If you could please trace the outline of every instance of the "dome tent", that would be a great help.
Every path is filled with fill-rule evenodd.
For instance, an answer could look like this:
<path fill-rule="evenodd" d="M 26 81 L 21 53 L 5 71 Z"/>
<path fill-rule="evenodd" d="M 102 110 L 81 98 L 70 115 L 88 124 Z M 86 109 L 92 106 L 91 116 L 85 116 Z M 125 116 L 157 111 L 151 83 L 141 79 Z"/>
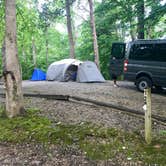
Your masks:
<path fill-rule="evenodd" d="M 35 68 L 31 77 L 31 81 L 41 81 L 46 80 L 46 73 L 43 71 L 37 68 Z"/>
<path fill-rule="evenodd" d="M 102 75 L 94 62 L 90 61 L 86 61 L 82 63 L 78 66 L 77 77 L 77 82 L 105 82 L 105 80 L 103 76 Z"/>
<path fill-rule="evenodd" d="M 46 79 L 50 81 L 63 81 L 61 82 L 66 81 L 73 80 L 73 82 L 75 78 L 73 77 L 76 77 L 76 74 L 78 67 L 79 64 L 83 62 L 80 61 L 75 59 L 63 59 L 65 60 L 58 61 L 51 64 L 48 68 L 46 76 Z"/>
<path fill-rule="evenodd" d="M 83 62 L 75 59 L 63 59 L 65 60 L 58 61 L 51 64 L 48 68 L 47 72 L 46 79 L 50 81 L 69 81 L 86 82 L 104 82 L 105 80 L 94 62 L 88 61 Z"/>

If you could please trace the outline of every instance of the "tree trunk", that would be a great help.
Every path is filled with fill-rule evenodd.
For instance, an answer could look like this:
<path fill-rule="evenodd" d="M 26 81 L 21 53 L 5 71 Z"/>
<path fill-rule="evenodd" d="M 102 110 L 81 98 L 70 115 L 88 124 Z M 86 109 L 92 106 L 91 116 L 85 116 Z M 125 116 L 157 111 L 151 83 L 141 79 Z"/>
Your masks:
<path fill-rule="evenodd" d="M 35 69 L 37 67 L 36 56 L 36 49 L 34 37 L 32 37 L 32 50 L 33 62 Z"/>
<path fill-rule="evenodd" d="M 94 16 L 93 12 L 94 14 L 93 9 L 93 1 L 92 0 L 88 0 L 89 4 L 90 12 L 90 23 L 92 31 L 93 40 L 94 54 L 94 60 L 98 68 L 100 69 L 99 62 L 99 58 L 98 45 L 96 32 L 95 21 Z"/>
<path fill-rule="evenodd" d="M 149 39 L 153 39 L 154 37 L 154 29 L 152 27 L 154 26 L 150 25 L 147 25 L 146 32 L 146 38 Z"/>
<path fill-rule="evenodd" d="M 5 38 L 3 52 L 3 72 L 5 84 L 6 92 L 6 115 L 10 118 L 14 117 L 21 114 L 24 111 L 23 104 L 22 85 L 21 84 L 22 82 L 20 68 L 18 59 L 18 55 L 16 39 L 16 7 L 15 0 L 5 0 L 5 27 L 6 25 Z"/>
<path fill-rule="evenodd" d="M 46 71 L 48 67 L 48 28 L 46 26 L 45 35 L 45 40 L 46 54 Z"/>
<path fill-rule="evenodd" d="M 137 3 L 137 12 L 138 24 L 137 28 L 138 34 L 138 39 L 144 39 L 144 0 L 139 0 Z"/>
<path fill-rule="evenodd" d="M 126 33 L 125 26 L 124 22 L 122 20 L 121 25 L 121 32 L 122 40 L 125 40 Z"/>
<path fill-rule="evenodd" d="M 75 45 L 73 38 L 72 28 L 71 21 L 70 6 L 70 0 L 65 0 L 66 9 L 67 23 L 67 27 L 69 40 L 70 50 L 70 58 L 75 58 L 75 47 L 74 49 Z"/>
<path fill-rule="evenodd" d="M 24 61 L 25 63 L 26 61 L 26 57 L 24 45 L 22 45 L 22 54 Z"/>
<path fill-rule="evenodd" d="M 136 38 L 134 34 L 134 31 L 132 25 L 132 21 L 130 19 L 130 35 L 133 42 Z"/>

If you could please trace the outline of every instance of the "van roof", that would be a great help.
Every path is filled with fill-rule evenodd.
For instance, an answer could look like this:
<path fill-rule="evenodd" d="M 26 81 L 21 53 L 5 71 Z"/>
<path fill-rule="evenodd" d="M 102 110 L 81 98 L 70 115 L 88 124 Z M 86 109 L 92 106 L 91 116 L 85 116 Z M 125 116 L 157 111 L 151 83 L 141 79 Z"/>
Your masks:
<path fill-rule="evenodd" d="M 133 44 L 151 44 L 162 43 L 166 43 L 166 39 L 155 39 L 151 40 L 153 39 L 149 40 L 140 39 L 130 42 Z"/>

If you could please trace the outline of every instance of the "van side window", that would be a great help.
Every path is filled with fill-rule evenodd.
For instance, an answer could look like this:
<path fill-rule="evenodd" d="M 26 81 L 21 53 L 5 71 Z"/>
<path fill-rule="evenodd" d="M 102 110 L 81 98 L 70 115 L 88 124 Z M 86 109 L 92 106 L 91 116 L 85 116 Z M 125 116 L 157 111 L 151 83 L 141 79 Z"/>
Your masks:
<path fill-rule="evenodd" d="M 130 58 L 134 60 L 141 60 L 148 61 L 152 60 L 153 55 L 154 57 L 153 45 L 151 44 L 142 44 L 136 45 L 136 43 L 133 47 L 132 52 L 130 54 Z"/>
<path fill-rule="evenodd" d="M 155 60 L 158 61 L 166 62 L 166 44 L 164 43 L 160 44 L 155 44 L 155 52 L 156 56 L 155 54 Z"/>

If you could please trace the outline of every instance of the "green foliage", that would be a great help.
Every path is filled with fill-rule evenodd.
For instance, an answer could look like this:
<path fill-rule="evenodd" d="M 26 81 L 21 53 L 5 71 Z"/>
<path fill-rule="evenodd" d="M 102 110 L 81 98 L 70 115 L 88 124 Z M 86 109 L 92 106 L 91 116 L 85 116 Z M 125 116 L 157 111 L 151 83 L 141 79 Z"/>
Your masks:
<path fill-rule="evenodd" d="M 34 66 L 31 61 L 27 60 L 28 61 L 25 61 L 21 59 L 22 71 L 22 78 L 23 80 L 27 80 L 30 79 L 31 74 L 32 75 L 34 68 Z"/>
<path fill-rule="evenodd" d="M 37 58 L 37 67 L 47 71 L 46 53 L 47 41 L 48 39 L 48 64 L 61 59 L 69 57 L 69 52 L 68 37 L 66 33 L 58 32 L 55 28 L 57 22 L 65 23 L 65 1 L 57 0 L 43 1 L 39 8 L 39 0 L 21 0 L 17 0 L 16 10 L 17 8 L 17 35 L 18 53 L 22 69 L 23 79 L 29 79 L 34 68 L 33 62 L 32 39 L 33 37 Z M 106 79 L 110 79 L 109 72 L 109 62 L 112 42 L 135 39 L 137 35 L 137 7 L 138 0 L 104 0 L 104 1 L 95 3 L 95 18 L 98 41 L 99 48 L 100 64 L 101 71 Z M 165 23 L 166 19 L 165 14 L 166 4 L 161 3 L 159 0 L 144 0 L 145 6 L 145 38 L 159 38 L 166 35 L 166 28 Z M 93 44 L 89 20 L 82 23 L 77 30 L 78 36 L 76 43 L 76 58 L 83 60 L 94 60 Z M 0 0 L 0 16 L 1 20 L 0 25 L 0 48 L 2 47 L 2 43 L 4 38 L 5 30 L 4 26 L 5 24 L 4 17 L 5 19 L 4 0 Z M 71 9 L 76 0 L 70 0 Z M 0 66 L 2 63 L 1 54 L 0 50 Z M 72 18 L 74 15 L 74 11 L 72 11 Z M 0 72 L 2 74 L 2 69 L 1 67 Z"/>
<path fill-rule="evenodd" d="M 56 18 L 57 20 L 59 16 L 63 15 L 64 11 L 62 4 L 56 2 L 56 3 L 53 1 L 47 1 L 47 2 L 45 1 L 42 5 L 40 11 L 39 9 L 35 9 L 38 10 L 40 22 L 39 25 L 42 29 L 43 28 L 44 33 L 46 31 L 49 26 L 50 28 L 51 23 L 56 22 Z"/>
<path fill-rule="evenodd" d="M 56 5 L 52 6 L 51 6 L 53 2 L 51 3 L 44 3 L 42 7 L 42 10 L 40 11 L 33 7 L 29 8 L 27 8 L 27 4 L 25 3 L 19 3 L 19 1 L 18 0 L 17 9 L 17 27 L 18 25 L 17 32 L 18 36 L 17 40 L 18 42 L 18 46 L 19 56 L 22 68 L 22 75 L 23 79 L 29 79 L 32 74 L 34 67 L 32 53 L 32 38 L 34 38 L 34 42 L 35 46 L 36 54 L 37 67 L 45 71 L 46 71 L 48 66 L 46 66 L 46 41 L 48 38 L 48 64 L 66 57 L 68 57 L 68 44 L 67 35 L 59 32 L 53 27 L 52 27 L 51 23 L 53 23 L 60 13 L 61 11 Z M 47 37 L 46 34 L 46 27 L 47 29 Z M 35 7 L 38 4 L 34 4 Z M 56 12 L 56 17 L 55 15 Z"/>
<path fill-rule="evenodd" d="M 81 28 L 81 33 L 78 40 L 78 45 L 76 47 L 76 54 L 78 59 L 83 60 L 91 60 L 93 61 L 94 59 L 93 46 L 91 34 L 91 30 L 89 24 L 90 23 L 84 23 L 82 30 Z"/>

